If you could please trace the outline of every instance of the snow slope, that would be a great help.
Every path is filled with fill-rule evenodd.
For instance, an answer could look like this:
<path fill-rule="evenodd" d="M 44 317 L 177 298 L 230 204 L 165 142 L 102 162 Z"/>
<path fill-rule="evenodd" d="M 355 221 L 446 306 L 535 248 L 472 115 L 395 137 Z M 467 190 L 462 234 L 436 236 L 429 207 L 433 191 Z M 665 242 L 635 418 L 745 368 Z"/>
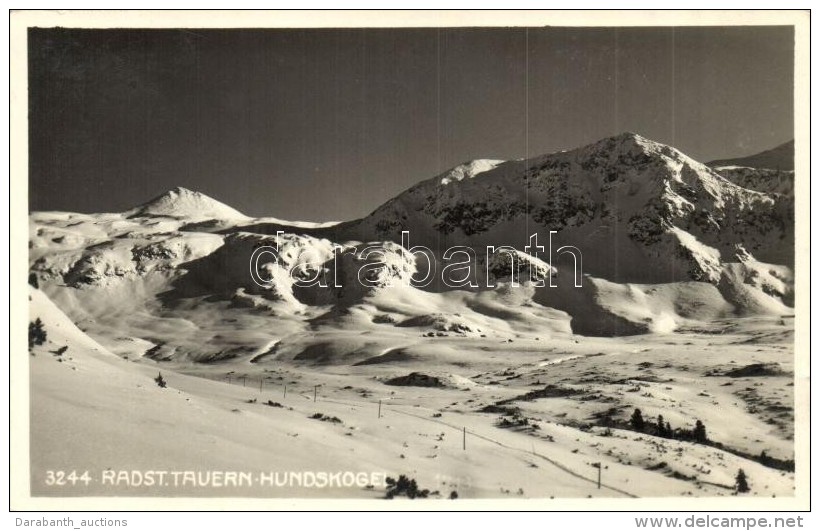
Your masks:
<path fill-rule="evenodd" d="M 444 388 L 391 388 L 383 383 L 388 375 L 404 374 L 409 360 L 369 365 L 342 372 L 306 370 L 283 362 L 255 367 L 238 365 L 204 366 L 191 373 L 146 359 L 132 360 L 117 357 L 83 333 L 40 290 L 31 290 L 31 319 L 41 318 L 48 335 L 47 344 L 35 347 L 30 357 L 32 489 L 34 495 L 315 497 L 384 498 L 386 490 L 382 484 L 318 489 L 295 485 L 281 489 L 257 482 L 242 486 L 200 486 L 101 484 L 104 471 L 201 471 L 246 472 L 257 478 L 263 473 L 352 471 L 394 477 L 404 473 L 435 493 L 432 498 L 446 498 L 455 490 L 461 498 L 644 497 L 731 494 L 732 477 L 738 468 L 745 468 L 756 496 L 790 496 L 794 474 L 781 473 L 721 449 L 589 425 L 589 415 L 619 405 L 626 415 L 637 404 L 650 417 L 660 411 L 677 427 L 697 416 L 705 421 L 713 438 L 782 457 L 789 445 L 761 426 L 768 426 L 731 402 L 739 400 L 722 386 L 726 378 L 697 379 L 698 383 L 689 382 L 700 366 L 714 364 L 726 348 L 707 349 L 703 354 L 680 356 L 680 346 L 645 350 L 628 355 L 614 347 L 594 387 L 582 392 L 582 399 L 515 400 L 552 375 L 582 390 L 590 361 L 601 367 L 600 342 L 578 348 L 574 357 L 561 354 L 570 344 L 559 342 L 494 360 L 465 358 L 465 343 L 447 339 L 453 348 L 448 356 L 418 351 L 420 365 L 450 383 Z M 499 413 L 484 412 L 484 406 L 504 398 L 518 405 L 535 428 L 511 429 L 499 425 Z M 94 481 L 69 487 L 45 484 L 50 470 L 87 470 Z M 665 372 L 670 381 L 655 384 L 644 367 L 675 359 L 676 367 Z M 596 487 L 595 461 L 604 466 L 602 490 Z M 639 396 L 628 391 L 636 384 L 652 391 Z M 152 380 L 160 371 L 168 386 L 162 389 Z M 312 418 L 317 413 L 340 422 L 326 422 Z M 53 351 L 64 345 L 69 348 L 58 357 Z"/>

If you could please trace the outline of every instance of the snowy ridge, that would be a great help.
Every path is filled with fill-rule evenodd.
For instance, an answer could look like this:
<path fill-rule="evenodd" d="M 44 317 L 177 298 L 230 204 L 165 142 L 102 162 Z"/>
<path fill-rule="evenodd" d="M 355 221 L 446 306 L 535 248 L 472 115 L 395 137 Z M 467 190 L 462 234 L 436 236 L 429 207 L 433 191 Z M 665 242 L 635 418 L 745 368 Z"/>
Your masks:
<path fill-rule="evenodd" d="M 743 157 L 728 159 L 715 160 L 708 163 L 709 166 L 714 167 L 736 166 L 749 167 L 760 169 L 769 169 L 783 171 L 794 171 L 794 139 L 769 150 Z"/>

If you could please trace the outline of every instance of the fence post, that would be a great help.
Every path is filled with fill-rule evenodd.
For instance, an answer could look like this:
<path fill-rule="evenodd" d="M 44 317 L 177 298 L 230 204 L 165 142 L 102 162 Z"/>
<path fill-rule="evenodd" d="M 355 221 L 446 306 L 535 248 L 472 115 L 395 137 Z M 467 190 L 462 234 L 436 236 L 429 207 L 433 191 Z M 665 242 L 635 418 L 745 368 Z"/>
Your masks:
<path fill-rule="evenodd" d="M 381 416 L 381 400 L 379 400 L 378 405 L 378 418 L 382 417 Z"/>
<path fill-rule="evenodd" d="M 467 426 L 463 427 L 463 450 L 466 450 L 466 427 Z"/>

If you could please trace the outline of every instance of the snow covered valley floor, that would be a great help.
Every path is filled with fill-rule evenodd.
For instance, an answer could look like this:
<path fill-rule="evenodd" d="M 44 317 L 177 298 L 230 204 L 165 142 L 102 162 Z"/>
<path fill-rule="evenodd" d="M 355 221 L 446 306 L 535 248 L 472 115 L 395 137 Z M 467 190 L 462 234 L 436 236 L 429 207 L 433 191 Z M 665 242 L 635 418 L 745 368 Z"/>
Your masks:
<path fill-rule="evenodd" d="M 322 343 L 345 344 L 346 335 L 379 332 L 326 331 L 303 359 L 277 359 L 275 355 L 210 363 L 159 361 L 113 353 L 80 330 L 40 291 L 32 288 L 32 319 L 40 317 L 49 338 L 30 355 L 31 483 L 33 496 L 193 496 L 385 498 L 389 487 L 377 483 L 404 475 L 433 498 L 492 498 L 733 496 L 736 473 L 743 468 L 754 496 L 793 496 L 794 474 L 783 463 L 793 459 L 793 320 L 785 316 L 727 319 L 673 333 L 605 338 L 573 336 L 495 338 L 452 335 L 429 337 L 409 328 L 395 347 L 365 361 L 345 365 L 322 358 Z M 317 486 L 316 473 L 367 473 L 367 482 L 358 481 Z M 688 435 L 700 419 L 709 442 L 699 445 Z M 638 408 L 646 424 L 639 433 L 629 421 Z M 251 483 L 225 481 L 229 472 L 246 473 Z M 672 432 L 656 432 L 659 414 Z M 288 472 L 303 474 L 277 487 Z M 166 388 L 154 382 L 160 372 Z M 145 472 L 155 472 L 149 486 Z M 602 488 L 597 485 L 599 462 Z"/>

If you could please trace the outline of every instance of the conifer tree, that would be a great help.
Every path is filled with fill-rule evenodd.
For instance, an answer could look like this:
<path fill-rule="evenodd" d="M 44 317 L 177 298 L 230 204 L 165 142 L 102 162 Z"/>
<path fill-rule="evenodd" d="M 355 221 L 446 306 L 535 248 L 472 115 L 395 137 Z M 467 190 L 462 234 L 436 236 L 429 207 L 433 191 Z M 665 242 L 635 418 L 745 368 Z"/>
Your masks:
<path fill-rule="evenodd" d="M 739 469 L 735 479 L 735 484 L 737 492 L 742 493 L 749 492 L 750 489 L 748 484 L 747 477 L 745 473 L 742 469 Z"/>
<path fill-rule="evenodd" d="M 696 443 L 706 443 L 708 440 L 706 433 L 706 429 L 704 424 L 699 420 L 697 420 L 693 432 L 693 437 Z"/>
<path fill-rule="evenodd" d="M 663 417 L 660 413 L 657 420 L 657 435 L 661 437 L 665 437 L 667 436 L 666 429 Z"/>
<path fill-rule="evenodd" d="M 643 432 L 645 428 L 645 422 L 642 416 L 641 410 L 636 408 L 633 413 L 630 422 L 631 427 L 636 431 Z"/>

